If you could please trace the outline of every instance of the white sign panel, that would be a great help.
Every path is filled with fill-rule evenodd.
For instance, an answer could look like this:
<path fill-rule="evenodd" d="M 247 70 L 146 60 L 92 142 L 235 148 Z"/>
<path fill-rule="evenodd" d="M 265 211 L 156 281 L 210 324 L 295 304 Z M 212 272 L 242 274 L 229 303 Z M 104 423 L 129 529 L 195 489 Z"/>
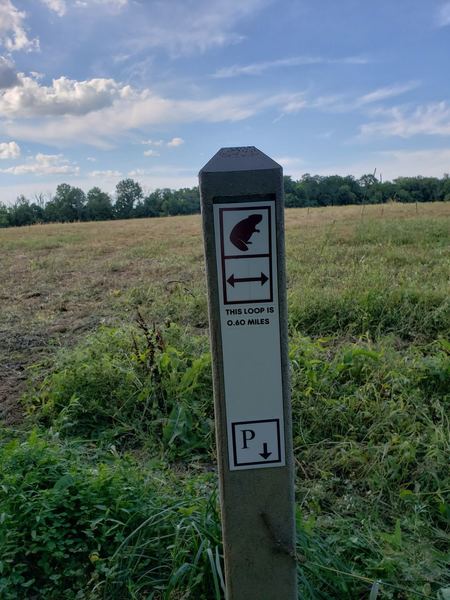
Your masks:
<path fill-rule="evenodd" d="M 225 392 L 229 465 L 232 470 L 285 466 L 285 452 L 278 299 L 275 212 L 274 201 L 260 201 L 219 204 L 214 204 L 215 238 L 219 288 L 219 297 Z"/>

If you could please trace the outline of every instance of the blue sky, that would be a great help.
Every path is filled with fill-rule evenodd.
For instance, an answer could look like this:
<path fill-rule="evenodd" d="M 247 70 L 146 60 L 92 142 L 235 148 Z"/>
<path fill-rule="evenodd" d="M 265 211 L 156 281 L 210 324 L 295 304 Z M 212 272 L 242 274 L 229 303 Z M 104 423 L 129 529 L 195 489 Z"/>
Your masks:
<path fill-rule="evenodd" d="M 403 175 L 442 175 L 450 170 L 450 1 L 439 0 L 195 0 L 0 0 L 0 201 L 13 201 L 20 192 L 31 197 L 36 193 L 51 193 L 61 181 L 88 189 L 96 184 L 110 192 L 121 178 L 134 177 L 146 188 L 195 186 L 198 169 L 222 146 L 255 145 L 282 164 L 286 173 L 298 178 L 304 173 L 359 175 L 376 170 L 387 180 Z"/>

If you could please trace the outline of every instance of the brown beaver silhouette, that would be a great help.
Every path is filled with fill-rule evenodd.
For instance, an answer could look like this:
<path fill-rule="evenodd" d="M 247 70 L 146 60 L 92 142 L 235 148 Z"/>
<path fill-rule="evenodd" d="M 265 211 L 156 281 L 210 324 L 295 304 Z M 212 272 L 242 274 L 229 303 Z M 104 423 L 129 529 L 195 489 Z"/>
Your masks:
<path fill-rule="evenodd" d="M 260 232 L 260 230 L 256 229 L 256 225 L 262 221 L 262 215 L 258 214 L 252 214 L 236 224 L 233 228 L 230 234 L 230 240 L 240 251 L 248 251 L 248 244 L 251 244 L 250 239 L 255 232 Z"/>

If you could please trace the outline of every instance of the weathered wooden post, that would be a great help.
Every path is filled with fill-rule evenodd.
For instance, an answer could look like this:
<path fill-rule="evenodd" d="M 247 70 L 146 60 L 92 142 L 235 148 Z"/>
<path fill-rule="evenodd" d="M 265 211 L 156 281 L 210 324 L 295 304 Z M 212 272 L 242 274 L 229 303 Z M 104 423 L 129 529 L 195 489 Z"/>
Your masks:
<path fill-rule="evenodd" d="M 227 595 L 227 600 L 293 600 L 297 598 L 296 577 L 292 432 L 289 383 L 284 235 L 284 209 L 282 167 L 254 147 L 222 148 L 200 171 L 200 188 L 207 275 L 210 329 L 213 363 L 217 447 L 219 468 Z"/>

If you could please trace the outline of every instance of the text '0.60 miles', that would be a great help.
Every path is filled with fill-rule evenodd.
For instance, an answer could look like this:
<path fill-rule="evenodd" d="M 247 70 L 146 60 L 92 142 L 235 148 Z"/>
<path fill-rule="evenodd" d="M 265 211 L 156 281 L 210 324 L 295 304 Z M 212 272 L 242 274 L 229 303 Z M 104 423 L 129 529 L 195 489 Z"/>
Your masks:
<path fill-rule="evenodd" d="M 274 313 L 274 307 L 255 307 L 231 309 L 226 309 L 227 316 L 254 315 L 258 315 L 260 316 L 265 313 L 269 315 Z M 232 327 L 232 326 L 263 325 L 270 325 L 270 318 L 250 318 L 246 319 L 240 318 L 238 319 L 228 319 L 226 322 L 227 326 Z"/>

